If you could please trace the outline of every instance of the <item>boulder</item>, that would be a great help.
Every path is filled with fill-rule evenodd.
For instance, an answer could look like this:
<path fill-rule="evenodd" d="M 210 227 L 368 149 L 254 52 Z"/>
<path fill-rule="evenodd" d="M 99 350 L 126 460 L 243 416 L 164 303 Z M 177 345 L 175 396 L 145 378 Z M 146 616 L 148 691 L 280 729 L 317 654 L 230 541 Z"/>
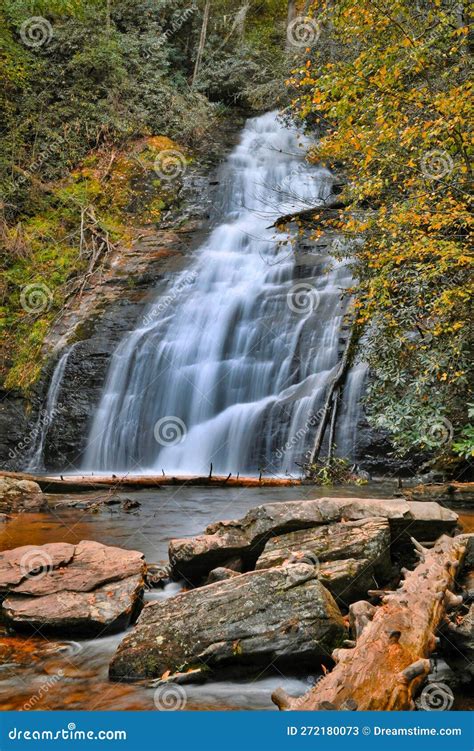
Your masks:
<path fill-rule="evenodd" d="M 460 507 L 468 507 L 474 505 L 474 482 L 455 482 L 422 484 L 409 488 L 403 489 L 402 494 L 407 500 L 418 501 L 436 501 L 440 503 L 446 503 L 453 506 Z"/>
<path fill-rule="evenodd" d="M 340 607 L 346 609 L 351 604 L 366 596 L 369 589 L 374 586 L 374 570 L 372 562 L 364 558 L 357 560 L 352 558 L 336 561 L 331 561 L 321 564 L 318 571 L 318 577 L 321 582 L 331 593 Z"/>
<path fill-rule="evenodd" d="M 333 595 L 340 606 L 344 608 L 367 594 L 367 590 L 386 582 L 393 574 L 390 552 L 391 535 L 388 520 L 380 518 L 370 518 L 352 522 L 336 523 L 293 532 L 270 538 L 256 564 L 256 569 L 259 570 L 299 560 L 313 562 L 317 567 L 320 580 Z"/>
<path fill-rule="evenodd" d="M 23 510 L 38 510 L 43 507 L 45 501 L 40 486 L 34 481 L 12 477 L 4 475 L 0 475 L 0 512 L 5 513 Z"/>
<path fill-rule="evenodd" d="M 206 583 L 211 584 L 218 581 L 222 581 L 239 575 L 239 573 L 228 568 L 224 567 L 219 567 L 210 571 Z"/>
<path fill-rule="evenodd" d="M 41 546 L 24 546 L 0 554 L 0 594 L 3 599 L 1 611 L 2 618 L 11 626 L 18 629 L 39 629 L 43 632 L 62 633 L 66 636 L 89 636 L 113 632 L 126 628 L 138 614 L 141 608 L 144 583 L 145 564 L 142 552 L 125 550 L 90 541 L 82 541 L 76 545 L 65 543 L 54 543 Z"/>
<path fill-rule="evenodd" d="M 131 622 L 134 609 L 141 595 L 143 588 L 143 582 L 140 576 L 135 575 L 97 588 L 89 592 L 72 591 L 64 590 L 38 597 L 23 596 L 14 594 L 4 600 L 2 606 L 2 615 L 10 625 L 20 631 L 24 626 L 29 630 L 39 630 L 48 633 L 61 633 L 65 636 L 89 636 L 109 634 L 126 629 Z"/>
<path fill-rule="evenodd" d="M 288 533 L 270 538 L 256 564 L 257 570 L 282 565 L 291 556 L 301 551 L 314 557 L 318 562 L 335 561 L 346 559 L 366 559 L 377 576 L 382 580 L 390 577 L 392 570 L 390 555 L 391 536 L 388 520 L 381 518 L 370 518 L 357 521 L 336 523 Z"/>
<path fill-rule="evenodd" d="M 144 609 L 136 625 L 119 646 L 110 666 L 110 678 L 117 680 L 132 680 L 160 677 L 169 670 L 173 673 L 199 668 L 215 672 L 247 668 L 256 671 L 271 664 L 294 667 L 298 663 L 319 665 L 347 636 L 346 627 L 341 614 L 332 596 L 319 581 L 314 567 L 306 564 L 296 564 L 238 575 L 228 579 L 182 593 L 165 601 L 149 603 Z"/>
<path fill-rule="evenodd" d="M 400 546 L 409 541 L 409 535 L 414 534 L 421 540 L 431 540 L 454 529 L 458 518 L 455 513 L 434 503 L 419 503 L 400 500 L 341 498 L 320 498 L 322 499 L 265 504 L 252 509 L 240 520 L 218 522 L 208 526 L 203 534 L 193 538 L 175 539 L 170 542 L 169 553 L 173 578 L 182 578 L 192 584 L 197 584 L 214 568 L 226 565 L 225 561 L 230 557 L 239 556 L 242 560 L 244 570 L 252 569 L 270 537 L 343 520 L 354 521 L 372 517 L 381 517 L 389 520 L 393 546 Z"/>

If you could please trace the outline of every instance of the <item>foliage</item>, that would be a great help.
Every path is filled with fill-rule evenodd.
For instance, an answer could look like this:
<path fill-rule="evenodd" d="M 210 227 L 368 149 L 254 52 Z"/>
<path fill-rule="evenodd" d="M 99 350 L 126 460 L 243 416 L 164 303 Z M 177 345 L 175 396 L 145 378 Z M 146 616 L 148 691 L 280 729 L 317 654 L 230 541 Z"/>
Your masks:
<path fill-rule="evenodd" d="M 95 270 L 94 256 L 104 261 L 116 242 L 127 243 L 131 236 L 132 226 L 159 221 L 161 211 L 174 202 L 179 184 L 159 180 L 154 169 L 155 161 L 163 151 L 176 150 L 178 145 L 166 137 L 148 137 L 111 156 L 109 149 L 91 152 L 67 178 L 57 183 L 48 194 L 37 199 L 42 204 L 38 212 L 9 227 L 4 227 L 4 280 L 2 317 L 0 323 L 6 350 L 13 353 L 5 383 L 5 387 L 26 389 L 35 381 L 40 371 L 43 340 L 51 324 L 61 316 L 66 300 L 81 290 L 85 279 Z M 98 256 L 98 244 L 102 243 L 103 254 Z M 30 287 L 31 291 L 25 302 L 24 294 Z"/>
<path fill-rule="evenodd" d="M 314 463 L 309 463 L 302 466 L 305 477 L 317 485 L 324 486 L 329 486 L 347 483 L 363 484 L 364 481 L 354 474 L 351 463 L 346 459 L 342 457 L 333 457 L 330 459 L 321 459 Z"/>
<path fill-rule="evenodd" d="M 4 82 L 0 97 L 0 194 L 1 263 L 3 268 L 1 325 L 3 348 L 3 378 L 5 387 L 27 389 L 39 375 L 45 337 L 70 296 L 77 295 L 101 237 L 106 243 L 127 242 L 129 224 L 158 221 L 163 208 L 177 199 L 179 185 L 161 183 L 153 171 L 154 158 L 162 150 L 212 149 L 211 132 L 218 121 L 222 101 L 241 100 L 239 90 L 259 74 L 259 54 L 269 54 L 279 34 L 274 30 L 275 10 L 285 8 L 280 0 L 266 0 L 248 10 L 248 37 L 231 32 L 222 47 L 222 36 L 215 31 L 227 13 L 231 19 L 241 6 L 233 0 L 220 0 L 211 9 L 211 28 L 206 45 L 207 60 L 220 59 L 222 96 L 209 78 L 190 88 L 195 56 L 201 28 L 203 4 L 177 0 L 0 0 L 0 73 Z M 45 304 L 25 310 L 22 294 L 31 285 L 47 290 Z M 39 37 L 27 34 L 32 22 L 40 16 Z M 226 67 L 235 72 L 226 80 Z"/>
<path fill-rule="evenodd" d="M 390 430 L 396 447 L 403 452 L 415 445 L 435 453 L 444 453 L 466 419 L 470 283 L 469 269 L 472 261 L 466 249 L 472 226 L 470 211 L 472 87 L 469 77 L 468 5 L 441 0 L 435 2 L 343 0 L 337 3 L 316 0 L 310 10 L 322 28 L 319 45 L 307 51 L 306 63 L 294 71 L 289 83 L 292 94 L 292 112 L 312 131 L 322 136 L 309 157 L 338 171 L 343 164 L 346 184 L 341 199 L 346 207 L 325 227 L 344 233 L 348 241 L 339 252 L 352 258 L 359 285 L 354 290 L 358 324 L 365 327 L 361 355 L 370 362 L 373 378 L 367 399 L 371 421 Z"/>
<path fill-rule="evenodd" d="M 459 440 L 453 444 L 454 451 L 461 456 L 467 459 L 474 457 L 474 424 L 471 422 L 463 428 L 460 434 Z M 474 418 L 474 404 L 468 404 L 468 415 L 470 419 Z"/>

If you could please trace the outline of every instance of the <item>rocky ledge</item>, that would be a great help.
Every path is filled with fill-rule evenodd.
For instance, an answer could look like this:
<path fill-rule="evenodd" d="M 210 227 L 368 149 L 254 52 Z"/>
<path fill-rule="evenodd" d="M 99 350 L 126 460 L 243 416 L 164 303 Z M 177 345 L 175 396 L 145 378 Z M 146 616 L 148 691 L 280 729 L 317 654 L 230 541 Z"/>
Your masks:
<path fill-rule="evenodd" d="M 148 679 L 188 681 L 225 674 L 255 673 L 270 665 L 319 669 L 321 664 L 331 665 L 333 651 L 347 644 L 347 615 L 352 604 L 368 596 L 378 598 L 380 586 L 397 586 L 402 575 L 391 554 L 409 541 L 409 553 L 414 552 L 409 532 L 416 530 L 423 540 L 434 540 L 441 533 L 454 531 L 458 515 L 435 504 L 377 500 L 324 498 L 316 500 L 268 504 L 251 509 L 241 520 L 218 522 L 209 526 L 204 534 L 190 539 L 171 540 L 169 549 L 172 577 L 184 579 L 187 590 L 168 600 L 147 604 L 133 629 L 118 648 L 110 667 L 110 678 L 123 681 Z"/>
<path fill-rule="evenodd" d="M 173 577 L 197 585 L 214 568 L 227 565 L 229 559 L 239 557 L 241 571 L 252 569 L 263 552 L 268 541 L 272 537 L 300 530 L 315 528 L 338 522 L 358 521 L 370 518 L 386 519 L 390 529 L 392 551 L 398 550 L 408 543 L 411 535 L 422 541 L 432 541 L 442 534 L 453 530 L 457 522 L 457 514 L 435 503 L 397 500 L 343 498 L 323 498 L 315 500 L 284 502 L 262 505 L 250 510 L 242 519 L 218 522 L 208 526 L 203 534 L 191 539 L 177 539 L 170 541 L 169 554 Z M 282 545 L 292 545 L 291 539 L 284 539 Z M 332 546 L 332 540 L 327 539 L 328 547 Z M 297 547 L 304 543 L 297 540 Z M 360 525 L 354 528 L 361 531 Z M 341 557 L 353 557 L 349 554 Z"/>
<path fill-rule="evenodd" d="M 141 609 L 144 584 L 145 564 L 142 553 L 103 545 L 93 541 L 82 541 L 76 545 L 65 543 L 53 543 L 41 546 L 24 546 L 0 553 L 0 596 L 2 600 L 0 615 L 6 624 L 17 630 L 38 630 L 43 633 L 59 633 L 66 637 L 104 635 L 122 630 L 135 620 Z"/>

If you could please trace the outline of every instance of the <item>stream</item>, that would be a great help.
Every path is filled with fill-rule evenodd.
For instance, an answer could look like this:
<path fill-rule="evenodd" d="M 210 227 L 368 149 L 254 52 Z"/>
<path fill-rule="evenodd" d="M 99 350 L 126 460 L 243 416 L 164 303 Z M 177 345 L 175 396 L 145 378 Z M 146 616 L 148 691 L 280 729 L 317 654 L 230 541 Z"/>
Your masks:
<path fill-rule="evenodd" d="M 304 486 L 285 488 L 220 488 L 166 487 L 159 490 L 146 490 L 125 494 L 141 502 L 137 512 L 126 513 L 117 505 L 96 514 L 76 508 L 63 509 L 47 513 L 16 514 L 0 528 L 0 549 L 4 550 L 27 544 L 37 545 L 61 541 L 76 543 L 83 539 L 91 539 L 105 544 L 143 551 L 148 563 L 166 560 L 168 543 L 171 538 L 198 534 L 211 522 L 221 519 L 241 517 L 251 507 L 265 502 L 304 499 L 330 496 L 391 498 L 395 489 L 394 482 L 332 488 L 319 488 Z M 155 709 L 155 688 L 151 686 L 109 683 L 107 675 L 109 661 L 124 633 L 111 636 L 74 642 L 48 640 L 41 636 L 9 636 L 0 633 L 0 709 Z M 276 709 L 270 698 L 272 691 L 280 685 L 291 695 L 298 696 L 307 691 L 318 677 L 320 665 L 309 665 L 307 675 L 284 675 L 277 671 L 266 671 L 245 681 L 222 681 L 181 687 L 185 692 L 185 708 L 190 710 L 221 709 L 237 710 Z M 166 588 L 153 590 L 146 595 L 148 600 L 162 599 L 176 594 L 180 589 L 180 584 L 169 584 Z M 465 531 L 474 531 L 474 512 L 458 511 Z"/>

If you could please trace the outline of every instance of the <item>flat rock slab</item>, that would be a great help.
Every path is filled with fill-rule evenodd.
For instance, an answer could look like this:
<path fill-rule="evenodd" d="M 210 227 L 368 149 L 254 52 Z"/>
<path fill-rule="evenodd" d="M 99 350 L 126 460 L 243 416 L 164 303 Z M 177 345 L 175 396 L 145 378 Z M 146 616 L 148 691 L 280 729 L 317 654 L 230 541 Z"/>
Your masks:
<path fill-rule="evenodd" d="M 40 629 L 45 632 L 62 633 L 66 636 L 108 633 L 126 628 L 139 612 L 144 584 L 145 562 L 142 552 L 125 550 L 91 541 L 82 541 L 76 545 L 65 543 L 53 543 L 41 546 L 24 546 L 0 554 L 0 595 L 2 599 L 1 617 L 11 626 L 20 629 Z"/>
<path fill-rule="evenodd" d="M 8 623 L 19 630 L 24 627 L 49 633 L 61 633 L 65 635 L 99 635 L 125 630 L 131 622 L 135 605 L 140 598 L 143 588 L 143 581 L 140 576 L 135 575 L 88 592 L 66 591 L 59 591 L 40 597 L 32 597 L 13 594 L 4 600 L 2 606 L 2 614 Z"/>
<path fill-rule="evenodd" d="M 303 563 L 243 574 L 180 594 L 166 601 L 151 603 L 145 607 L 134 629 L 119 646 L 110 666 L 110 677 L 116 680 L 132 680 L 161 677 L 168 669 L 173 673 L 199 668 L 216 672 L 239 668 L 263 669 L 273 663 L 288 667 L 300 663 L 317 668 L 346 637 L 346 626 L 334 599 L 317 578 L 315 567 Z"/>
<path fill-rule="evenodd" d="M 389 579 L 393 572 L 390 551 L 391 538 L 388 520 L 380 518 L 371 518 L 352 522 L 335 523 L 289 533 L 270 538 L 256 564 L 257 570 L 278 566 L 293 560 L 303 559 L 314 562 L 318 569 L 321 580 L 342 605 L 346 606 L 363 596 L 365 597 L 368 589 L 377 587 Z"/>
<path fill-rule="evenodd" d="M 388 520 L 381 518 L 371 518 L 358 521 L 336 523 L 288 533 L 270 538 L 256 564 L 256 569 L 263 569 L 284 564 L 293 555 L 310 553 L 318 562 L 334 561 L 351 558 L 358 559 L 366 559 L 372 563 L 374 571 L 383 578 L 390 576 L 392 567 L 390 556 L 391 535 Z"/>
<path fill-rule="evenodd" d="M 261 505 L 250 510 L 242 519 L 215 523 L 208 526 L 204 534 L 193 538 L 175 539 L 170 542 L 169 553 L 173 578 L 182 578 L 193 584 L 199 583 L 212 569 L 224 565 L 231 556 L 241 556 L 246 570 L 253 568 L 269 537 L 298 530 L 306 529 L 343 520 L 352 521 L 381 516 L 389 521 L 393 545 L 401 545 L 411 534 L 424 541 L 435 539 L 442 533 L 451 531 L 455 526 L 458 518 L 455 513 L 434 503 L 409 502 L 401 500 L 342 498 L 322 498 L 314 500 L 285 502 Z"/>

